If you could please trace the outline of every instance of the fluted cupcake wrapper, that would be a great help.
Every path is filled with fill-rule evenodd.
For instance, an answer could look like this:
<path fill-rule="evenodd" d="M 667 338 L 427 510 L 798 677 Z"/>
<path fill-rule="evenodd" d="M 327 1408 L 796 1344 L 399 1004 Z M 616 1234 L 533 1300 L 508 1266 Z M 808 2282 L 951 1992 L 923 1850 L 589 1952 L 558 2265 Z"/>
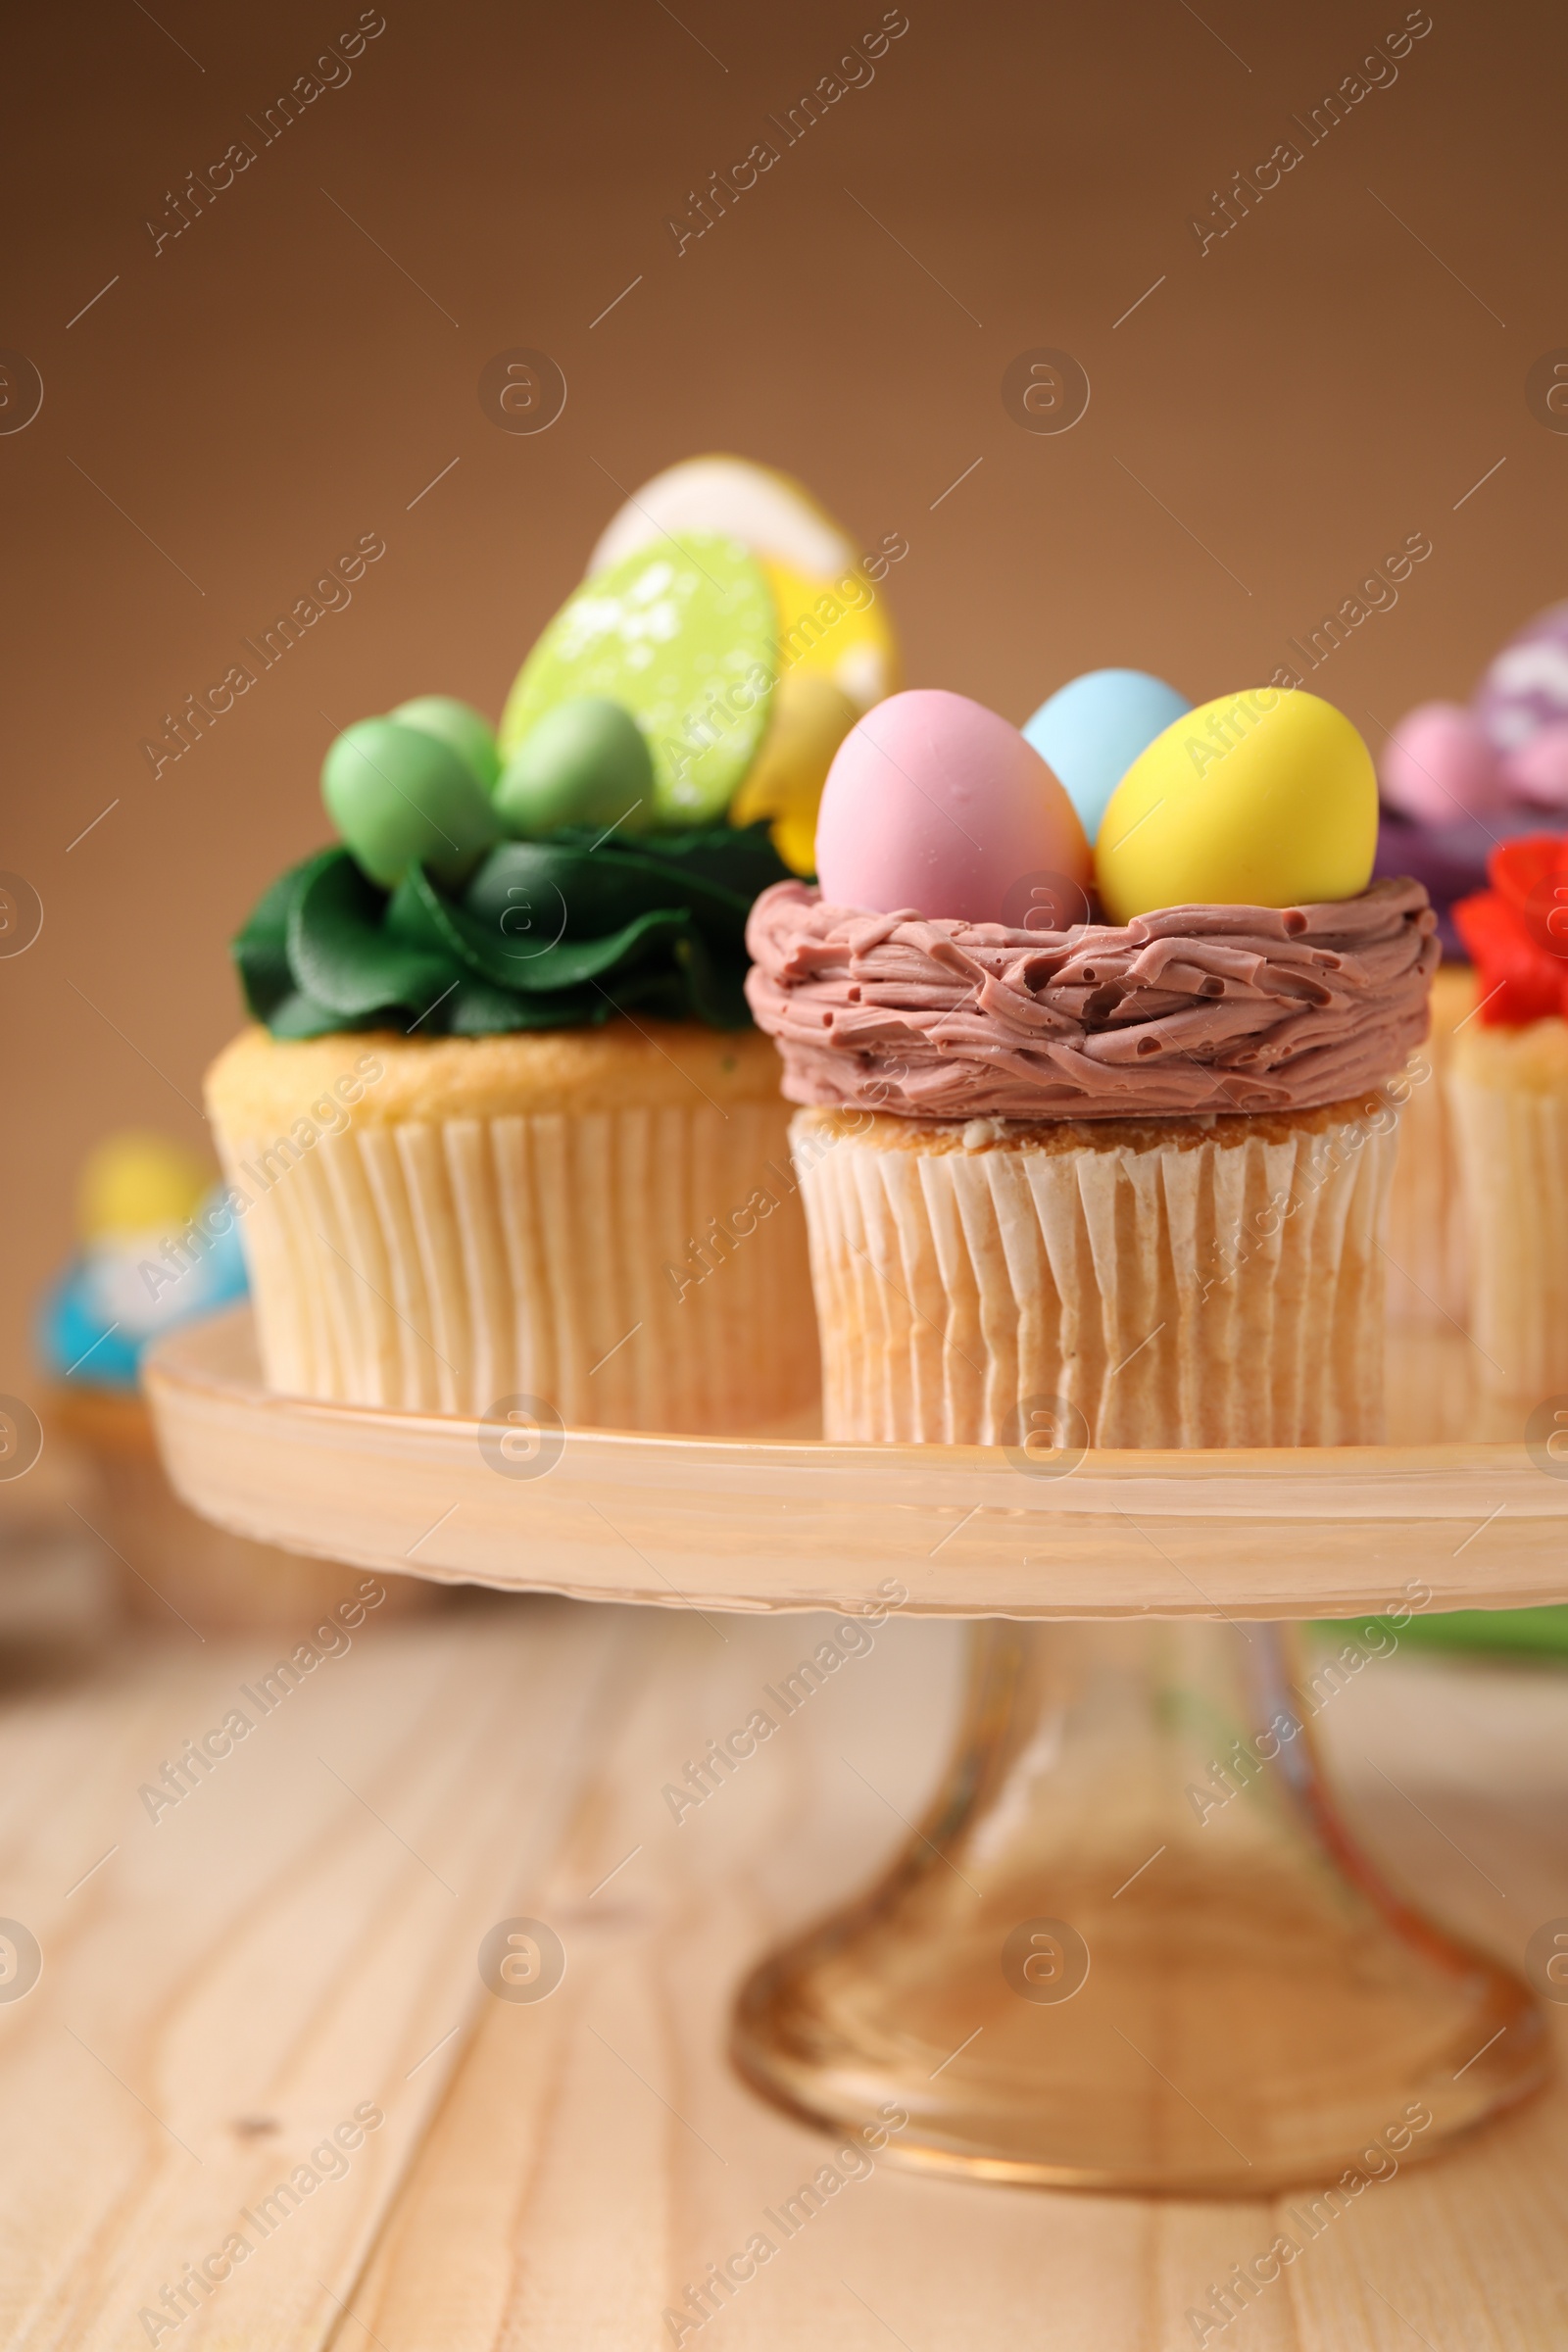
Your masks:
<path fill-rule="evenodd" d="M 790 1418 L 815 1392 L 815 1335 L 808 1310 L 806 1234 L 789 1168 L 786 1107 L 764 1102 L 710 1108 L 660 1107 L 376 1123 L 359 1120 L 270 1178 L 266 1146 L 241 1135 L 220 1138 L 228 1178 L 249 1200 L 242 1220 L 265 1377 L 270 1387 L 314 1397 L 406 1410 L 482 1415 L 506 1396 L 540 1396 L 569 1425 L 698 1432 L 749 1428 Z"/>
<path fill-rule="evenodd" d="M 1466 1200 L 1471 1266 L 1470 1327 L 1481 1376 L 1494 1393 L 1534 1403 L 1568 1393 L 1568 1094 L 1501 1083 L 1484 1084 L 1461 1072 L 1448 1078 L 1447 1094 Z"/>
<path fill-rule="evenodd" d="M 808 1217 L 822 1348 L 825 1435 L 841 1441 L 1018 1444 L 1043 1407 L 1064 1406 L 1088 1443 L 1104 1446 L 1280 1446 L 1376 1442 L 1382 1430 L 1384 1280 L 1380 1237 L 1394 1149 L 1393 1118 L 1381 1104 L 1369 1118 L 1317 1113 L 1200 1129 L 1173 1122 L 1169 1140 L 1066 1140 L 1060 1131 L 972 1126 L 943 1133 L 879 1114 L 804 1111 L 791 1128 Z"/>
<path fill-rule="evenodd" d="M 1474 974 L 1465 966 L 1444 966 L 1436 976 L 1431 999 L 1432 1027 L 1427 1043 L 1412 1056 L 1403 1077 L 1384 1090 L 1399 1103 L 1399 1141 L 1391 1189 L 1389 1314 L 1392 1322 L 1448 1332 L 1465 1325 L 1469 1298 L 1468 1248 L 1458 1154 L 1446 1084 L 1457 1027 L 1472 1011 L 1477 994 Z"/>

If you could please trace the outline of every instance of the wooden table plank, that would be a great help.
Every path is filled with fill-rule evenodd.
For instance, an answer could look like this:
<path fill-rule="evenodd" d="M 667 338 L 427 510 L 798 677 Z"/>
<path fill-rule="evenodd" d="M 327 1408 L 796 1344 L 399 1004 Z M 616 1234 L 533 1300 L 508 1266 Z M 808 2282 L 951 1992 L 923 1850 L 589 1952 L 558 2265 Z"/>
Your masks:
<path fill-rule="evenodd" d="M 934 1775 L 956 1700 L 956 1629 L 894 1619 L 703 1807 L 676 1824 L 662 1790 L 810 1645 L 811 1624 L 492 1600 L 419 1626 L 366 1626 L 179 1806 L 149 1822 L 136 1787 L 277 1654 L 248 1644 L 145 1646 L 85 1677 L 14 1692 L 0 1709 L 0 1910 L 33 1924 L 47 1958 L 38 1988 L 0 2012 L 0 2343 L 128 2348 L 151 2340 L 137 2317 L 363 2099 L 387 2121 L 161 2343 L 393 2352 L 653 2352 L 656 2346 L 958 2352 L 1014 2341 L 1045 2352 L 1170 2352 L 1198 2341 L 1187 2313 L 1287 2225 L 1268 2204 L 1154 2204 L 954 2184 L 878 2165 L 844 2188 L 699 2330 L 663 2318 L 832 2152 L 746 2092 L 722 2063 L 733 1984 L 780 1929 L 833 1902 L 898 1842 Z M 1276 2352 L 1555 2352 L 1568 2337 L 1568 2098 L 1558 2092 L 1441 2161 L 1366 2191 L 1213 2345 Z M 1558 1673 L 1404 1656 L 1370 1664 L 1319 1718 L 1369 1840 L 1428 1902 L 1512 1958 L 1542 1920 L 1568 1911 L 1568 1689 Z M 514 1912 L 551 1922 L 568 1953 L 564 1982 L 543 2002 L 506 2003 L 482 1990 L 474 1957 L 484 1928 Z"/>
<path fill-rule="evenodd" d="M 461 2036 L 430 2052 L 483 1997 L 473 1959 L 478 1940 L 570 1810 L 573 1756 L 592 1752 L 617 1629 L 612 1620 L 561 1608 L 489 1608 L 407 1626 L 366 1620 L 347 1654 L 325 1656 L 264 1715 L 255 1695 L 280 1650 L 252 1641 L 126 1650 L 118 1666 L 58 1696 L 47 1690 L 0 1715 L 0 1909 L 30 1927 L 45 1955 L 37 1989 L 0 2011 L 0 2335 L 8 2346 L 313 2346 L 322 2341 L 459 2052 Z M 190 1793 L 153 1818 L 137 1790 L 235 1707 L 255 1726 Z M 216 2255 L 233 2234 L 228 2276 L 203 2293 L 186 2269 Z M 359 2110 L 386 2119 L 334 2155 L 330 2135 Z M 289 2180 L 271 2224 L 256 2204 Z"/>
<path fill-rule="evenodd" d="M 661 1785 L 800 1653 L 805 1629 L 723 1621 L 723 1645 L 696 1619 L 650 1631 L 650 1676 L 614 1745 L 597 1760 L 575 1830 L 536 1901 L 573 1954 L 561 1991 L 533 2008 L 493 2002 L 395 2208 L 338 2342 L 415 2352 L 650 2352 L 672 2343 L 863 2352 L 900 2341 L 915 2352 L 967 2352 L 1017 2340 L 1043 2352 L 1166 2352 L 1199 2340 L 1187 2314 L 1286 2227 L 1290 2204 L 1154 2204 L 954 2184 L 878 2168 L 846 2189 L 699 2330 L 681 2331 L 662 2316 L 821 2163 L 827 2145 L 751 2099 L 722 2066 L 725 2012 L 735 1979 L 780 1927 L 831 1902 L 902 1830 L 844 1757 L 907 1814 L 929 1781 L 952 1698 L 955 1641 L 948 1628 L 898 1624 L 696 1815 L 661 1820 Z M 1568 2100 L 1560 2092 L 1437 2163 L 1377 2185 L 1314 2240 L 1234 2327 L 1205 2339 L 1254 2352 L 1406 2352 L 1423 2336 L 1439 2352 L 1560 2352 L 1568 2328 Z M 1534 1926 L 1568 1907 L 1568 1691 L 1558 1676 L 1404 1659 L 1378 1663 L 1326 1708 L 1322 1728 L 1374 1840 L 1425 1898 L 1515 1959 Z M 641 1848 L 597 1899 L 586 1892 L 632 1848 Z M 1501 1896 L 1442 1833 L 1483 1861 Z"/>

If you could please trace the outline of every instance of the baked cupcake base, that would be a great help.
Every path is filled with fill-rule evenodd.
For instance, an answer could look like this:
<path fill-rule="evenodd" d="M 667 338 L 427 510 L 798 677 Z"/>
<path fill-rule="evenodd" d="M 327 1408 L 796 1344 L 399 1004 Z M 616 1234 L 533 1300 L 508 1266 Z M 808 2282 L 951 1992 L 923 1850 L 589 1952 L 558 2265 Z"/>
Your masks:
<path fill-rule="evenodd" d="M 822 1346 L 824 1435 L 837 1441 L 1022 1444 L 1046 1424 L 1100 1446 L 1283 1446 L 1376 1443 L 1383 1429 L 1384 1210 L 1394 1152 L 1395 1115 L 1383 1100 L 1359 1098 L 1315 1110 L 1251 1116 L 1022 1124 L 985 1119 L 933 1123 L 864 1110 L 804 1109 L 791 1135 L 807 1209 Z"/>
<path fill-rule="evenodd" d="M 1446 1091 L 1462 1178 L 1471 1273 L 1470 1328 L 1486 1382 L 1495 1393 L 1534 1403 L 1568 1392 L 1568 1021 L 1547 1019 L 1517 1028 L 1471 1023 L 1455 1043 Z"/>
<path fill-rule="evenodd" d="M 1458 1031 L 1477 1004 L 1476 975 L 1467 964 L 1441 965 L 1432 984 L 1429 1041 L 1413 1056 L 1402 1080 L 1391 1080 L 1388 1093 L 1400 1103 L 1398 1141 L 1391 1188 L 1389 1313 L 1393 1322 L 1451 1330 L 1464 1325 L 1469 1297 L 1468 1250 L 1458 1155 L 1446 1080 Z"/>
<path fill-rule="evenodd" d="M 570 1425 L 720 1432 L 787 1418 L 811 1399 L 816 1362 L 805 1231 L 788 1165 L 786 1106 L 778 1100 L 776 1058 L 766 1038 L 682 1023 L 617 1020 L 602 1028 L 424 1041 L 368 1033 L 287 1043 L 254 1028 L 228 1047 L 208 1076 L 209 1106 L 247 1247 L 264 1372 L 270 1387 L 312 1396 L 406 1410 L 483 1415 L 504 1398 L 540 1397 Z"/>

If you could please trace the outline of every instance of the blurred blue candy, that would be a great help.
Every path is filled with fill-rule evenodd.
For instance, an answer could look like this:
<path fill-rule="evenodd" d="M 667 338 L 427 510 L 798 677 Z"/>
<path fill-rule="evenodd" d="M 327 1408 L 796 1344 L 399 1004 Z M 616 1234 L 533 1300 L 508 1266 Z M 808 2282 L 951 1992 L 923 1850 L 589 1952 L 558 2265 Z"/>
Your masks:
<path fill-rule="evenodd" d="M 1091 845 L 1095 842 L 1107 803 L 1123 775 L 1150 743 L 1193 708 L 1189 700 L 1155 677 L 1130 669 L 1106 668 L 1086 673 L 1066 684 L 1045 702 L 1021 729 L 1025 737 L 1055 773 L 1075 807 Z"/>
<path fill-rule="evenodd" d="M 145 1268 L 159 1268 L 163 1237 L 153 1232 L 103 1237 L 83 1247 L 41 1300 L 36 1329 L 38 1353 L 51 1375 L 93 1387 L 130 1391 L 137 1386 L 141 1356 L 150 1340 L 162 1331 L 212 1312 L 247 1295 L 246 1270 L 237 1227 L 231 1216 L 226 1230 L 198 1250 L 186 1250 L 184 1268 L 150 1285 Z M 201 1216 L 224 1203 L 226 1191 L 220 1185 L 201 1202 Z"/>

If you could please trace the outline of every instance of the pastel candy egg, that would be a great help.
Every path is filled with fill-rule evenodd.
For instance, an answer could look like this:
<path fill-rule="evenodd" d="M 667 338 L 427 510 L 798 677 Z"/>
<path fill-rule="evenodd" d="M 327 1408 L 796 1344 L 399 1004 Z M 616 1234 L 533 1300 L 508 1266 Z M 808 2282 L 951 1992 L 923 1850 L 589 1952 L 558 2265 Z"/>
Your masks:
<path fill-rule="evenodd" d="M 858 718 L 855 704 L 828 678 L 799 667 L 785 671 L 774 691 L 772 722 L 758 759 L 729 808 L 729 823 L 740 827 L 770 819 L 770 837 L 781 858 L 799 875 L 813 873 L 817 815 L 826 777 L 836 753 Z"/>
<path fill-rule="evenodd" d="M 1365 888 L 1372 872 L 1378 826 L 1377 787 L 1371 757 L 1357 731 L 1336 708 L 1303 691 L 1263 688 L 1217 698 L 1177 720 L 1141 755 L 1116 788 L 1102 821 L 1094 857 L 1102 903 L 1114 922 L 1169 906 L 1208 903 L 1279 907 L 1352 898 Z"/>
<path fill-rule="evenodd" d="M 614 515 L 592 552 L 590 578 L 669 537 L 695 533 L 725 537 L 742 545 L 761 563 L 776 600 L 783 667 L 800 666 L 829 677 L 861 711 L 895 690 L 900 678 L 898 649 L 884 598 L 858 563 L 851 539 L 797 479 L 777 469 L 730 455 L 711 454 L 682 461 L 642 485 Z"/>
<path fill-rule="evenodd" d="M 1541 728 L 1568 722 L 1568 604 L 1559 604 L 1537 616 L 1497 655 L 1485 675 L 1475 700 L 1475 715 L 1489 739 L 1501 753 L 1514 752 Z"/>
<path fill-rule="evenodd" d="M 514 838 L 540 839 L 571 825 L 643 830 L 651 819 L 654 783 L 653 764 L 645 738 L 629 710 L 606 698 L 579 697 L 566 700 L 545 713 L 523 738 L 508 763 L 492 798 L 506 831 Z"/>
<path fill-rule="evenodd" d="M 1113 791 L 1128 768 L 1154 738 L 1193 708 L 1188 699 L 1157 678 L 1132 669 L 1102 668 L 1078 676 L 1048 699 L 1024 725 L 1023 733 L 1061 781 L 1092 842 L 1095 838 Z"/>
<path fill-rule="evenodd" d="M 1076 812 L 1056 777 L 1009 722 L 966 697 L 941 690 L 912 690 L 894 696 L 863 716 L 844 740 L 829 770 L 817 822 L 815 861 L 824 902 L 885 913 L 911 906 L 927 917 L 1023 924 L 1031 886 L 1052 877 L 1067 884 L 1069 896 L 1087 885 L 1091 863 L 1088 842 Z"/>
<path fill-rule="evenodd" d="M 494 730 L 480 712 L 459 700 L 443 696 L 424 696 L 402 703 L 388 714 L 395 722 L 416 728 L 443 742 L 463 758 L 486 791 L 492 790 L 501 774 L 501 761 Z"/>
<path fill-rule="evenodd" d="M 1378 767 L 1384 798 L 1392 808 L 1421 824 L 1441 829 L 1500 807 L 1507 796 L 1497 754 L 1471 712 L 1449 703 L 1430 703 L 1416 707 L 1401 719 L 1383 748 Z"/>
<path fill-rule="evenodd" d="M 492 802 L 466 761 L 447 742 L 388 717 L 370 717 L 344 729 L 328 750 L 321 771 L 322 798 L 338 832 L 365 873 L 385 887 L 393 888 L 415 862 L 422 863 L 445 882 L 460 881 L 501 835 Z"/>
<path fill-rule="evenodd" d="M 582 584 L 552 620 L 524 663 L 510 694 L 500 728 L 502 755 L 509 759 L 539 719 L 559 703 L 583 696 L 611 699 L 630 710 L 642 728 L 654 759 L 654 818 L 667 828 L 720 822 L 766 731 L 779 660 L 775 604 L 760 564 L 736 540 L 693 534 L 659 540 Z"/>
<path fill-rule="evenodd" d="M 777 606 L 781 667 L 786 677 L 803 673 L 831 680 L 860 713 L 896 690 L 900 667 L 897 643 L 884 600 L 862 567 L 846 565 L 836 576 L 808 575 L 779 561 L 764 558 L 762 565 Z"/>
<path fill-rule="evenodd" d="M 783 472 L 738 457 L 714 454 L 681 461 L 641 485 L 617 512 L 595 547 L 587 569 L 590 578 L 667 536 L 694 533 L 731 538 L 759 556 L 774 558 L 808 575 L 824 577 L 842 573 L 855 563 L 855 553 L 845 534 L 797 480 Z"/>

